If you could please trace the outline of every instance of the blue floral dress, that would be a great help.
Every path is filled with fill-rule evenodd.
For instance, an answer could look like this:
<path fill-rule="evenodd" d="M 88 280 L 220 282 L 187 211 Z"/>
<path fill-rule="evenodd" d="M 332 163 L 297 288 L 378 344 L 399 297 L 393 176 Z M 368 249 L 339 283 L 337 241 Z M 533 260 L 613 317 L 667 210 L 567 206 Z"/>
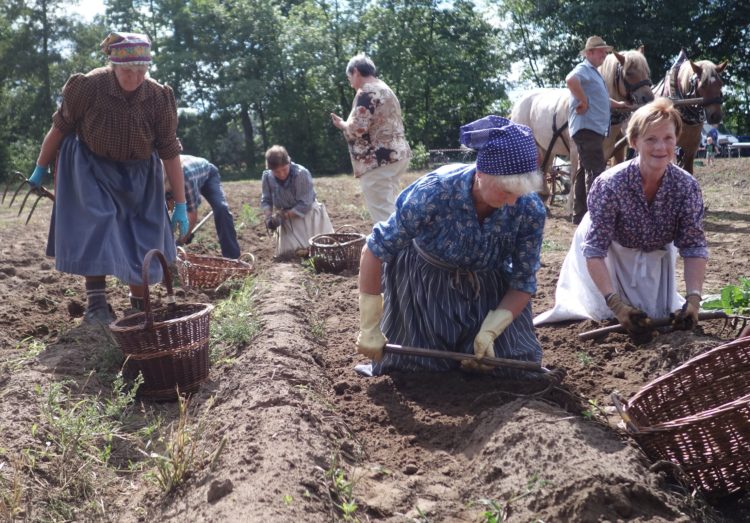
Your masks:
<path fill-rule="evenodd" d="M 488 312 L 496 308 L 509 288 L 533 294 L 536 290 L 536 272 L 539 268 L 542 237 L 546 214 L 542 203 L 536 194 L 523 195 L 513 206 L 504 206 L 480 222 L 471 195 L 475 165 L 453 164 L 439 169 L 416 181 L 401 193 L 396 203 L 396 211 L 387 222 L 377 223 L 367 241 L 368 249 L 384 263 L 383 282 L 385 305 L 382 329 L 390 343 L 473 354 L 473 341 Z M 495 357 L 541 362 L 542 351 L 533 329 L 530 304 L 495 341 Z M 373 365 L 373 374 L 380 374 L 393 370 L 450 370 L 459 365 L 453 360 L 385 354 L 382 361 Z"/>

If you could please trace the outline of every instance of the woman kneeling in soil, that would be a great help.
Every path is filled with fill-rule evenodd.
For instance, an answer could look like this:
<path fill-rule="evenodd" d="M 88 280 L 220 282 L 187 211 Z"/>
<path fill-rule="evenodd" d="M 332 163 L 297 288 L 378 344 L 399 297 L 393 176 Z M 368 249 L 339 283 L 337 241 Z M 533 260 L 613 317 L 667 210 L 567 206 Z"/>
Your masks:
<path fill-rule="evenodd" d="M 310 238 L 318 234 L 324 234 L 334 232 L 324 205 L 317 201 L 310 172 L 305 167 L 292 162 L 284 146 L 274 145 L 265 152 L 267 170 L 262 174 L 262 188 L 261 205 L 267 228 L 278 231 L 278 238 L 276 252 L 276 257 L 285 257 L 297 254 L 303 256 L 307 254 Z M 274 207 L 277 211 L 274 216 Z"/>
<path fill-rule="evenodd" d="M 150 41 L 146 35 L 127 33 L 112 33 L 101 43 L 101 48 L 109 57 L 111 66 L 71 76 L 63 88 L 61 106 L 53 116 L 53 123 L 42 144 L 36 167 L 28 182 L 36 188 L 43 183 L 49 166 L 58 153 L 56 191 L 46 255 L 54 256 L 57 270 L 86 276 L 87 305 L 83 321 L 90 323 L 108 323 L 116 319 L 106 300 L 106 275 L 113 275 L 130 285 L 131 305 L 138 310 L 143 308 L 142 261 L 151 248 L 163 251 L 168 261 L 175 260 L 175 244 L 165 204 L 162 164 L 174 190 L 175 210 L 172 219 L 179 224 L 181 235 L 187 235 L 188 228 L 183 175 L 179 155 L 180 150 L 176 135 L 177 121 L 176 103 L 172 89 L 146 77 L 151 60 Z M 155 263 L 149 270 L 149 282 L 161 281 L 161 267 Z"/>
<path fill-rule="evenodd" d="M 639 337 L 651 330 L 651 318 L 662 318 L 679 309 L 675 326 L 688 329 L 697 325 L 708 250 L 703 227 L 704 206 L 699 184 L 692 176 L 672 163 L 682 123 L 679 114 L 668 99 L 660 98 L 637 110 L 631 117 L 627 130 L 628 141 L 638 154 L 636 158 L 618 165 L 600 175 L 594 183 L 588 198 L 588 212 L 575 232 L 574 240 L 563 264 L 555 295 L 555 307 L 535 318 L 535 324 L 574 319 L 605 319 L 615 317 L 632 336 Z M 685 300 L 677 293 L 675 276 L 676 248 L 684 259 Z"/>
<path fill-rule="evenodd" d="M 477 359 L 487 356 L 541 362 L 542 351 L 532 326 L 530 299 L 536 288 L 536 273 L 539 267 L 545 208 L 535 193 L 541 186 L 541 177 L 537 170 L 537 151 L 531 130 L 499 116 L 489 116 L 461 127 L 460 141 L 464 145 L 478 150 L 476 165 L 455 164 L 442 167 L 413 183 L 398 196 L 395 211 L 388 220 L 376 224 L 362 253 L 359 282 L 360 330 L 357 340 L 358 351 L 374 360 L 371 371 L 377 375 L 393 370 L 447 370 L 457 368 L 458 362 L 444 359 L 385 354 L 383 350 L 387 340 L 397 344 L 475 354 Z M 476 360 L 465 360 L 461 366 L 475 369 L 480 366 Z M 384 294 L 381 298 L 381 273 Z"/>

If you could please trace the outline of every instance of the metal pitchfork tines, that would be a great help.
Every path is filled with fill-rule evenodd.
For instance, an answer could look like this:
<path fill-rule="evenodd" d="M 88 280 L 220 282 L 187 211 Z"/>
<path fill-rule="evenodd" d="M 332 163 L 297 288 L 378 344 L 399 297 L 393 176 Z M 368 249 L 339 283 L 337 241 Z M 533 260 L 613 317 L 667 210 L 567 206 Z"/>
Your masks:
<path fill-rule="evenodd" d="M 29 198 L 32 194 L 37 195 L 26 219 L 25 223 L 28 224 L 40 200 L 44 197 L 48 198 L 53 201 L 55 200 L 53 193 L 41 186 L 37 188 L 31 185 L 29 181 L 19 171 L 13 171 L 13 176 L 21 180 L 18 186 L 13 193 L 12 197 L 8 206 L 10 209 L 21 191 L 27 184 L 29 188 L 22 201 L 17 216 L 21 215 Z M 9 181 L 4 190 L 0 204 L 4 203 L 11 186 L 11 181 Z"/>

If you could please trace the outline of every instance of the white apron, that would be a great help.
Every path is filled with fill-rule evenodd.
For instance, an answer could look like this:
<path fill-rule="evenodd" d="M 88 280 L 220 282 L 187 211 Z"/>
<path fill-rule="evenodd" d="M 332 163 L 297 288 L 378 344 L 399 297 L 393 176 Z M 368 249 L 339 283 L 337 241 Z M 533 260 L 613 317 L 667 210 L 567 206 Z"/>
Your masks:
<path fill-rule="evenodd" d="M 685 300 L 677 293 L 675 271 L 677 249 L 670 243 L 665 248 L 650 252 L 625 247 L 613 241 L 609 249 L 605 262 L 615 290 L 625 301 L 642 310 L 651 318 L 667 318 L 670 313 L 681 308 Z M 571 320 L 602 320 L 614 317 L 604 298 L 590 277 L 583 252 L 583 243 L 591 223 L 588 212 L 576 230 L 571 247 L 565 258 L 557 284 L 554 308 L 534 317 L 534 325 Z"/>
<path fill-rule="evenodd" d="M 281 225 L 277 230 L 277 241 L 276 256 L 284 256 L 293 254 L 300 249 L 308 249 L 310 238 L 318 234 L 325 234 L 334 232 L 332 225 L 324 205 L 315 200 L 309 212 L 303 217 L 296 216 L 290 219 L 285 219 Z"/>

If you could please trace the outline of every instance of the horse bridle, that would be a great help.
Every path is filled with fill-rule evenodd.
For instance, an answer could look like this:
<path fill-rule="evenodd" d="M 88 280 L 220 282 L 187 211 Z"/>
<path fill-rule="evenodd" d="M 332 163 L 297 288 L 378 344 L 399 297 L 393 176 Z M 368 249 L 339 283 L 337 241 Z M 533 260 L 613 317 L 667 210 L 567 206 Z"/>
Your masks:
<path fill-rule="evenodd" d="M 703 98 L 703 104 L 699 105 L 683 106 L 678 108 L 685 123 L 693 125 L 703 123 L 706 119 L 705 106 L 716 104 L 722 105 L 723 101 L 723 96 L 721 93 L 719 96 L 708 99 Z M 679 86 L 679 81 L 675 82 L 676 91 L 679 99 L 696 97 L 699 95 L 698 91 L 700 87 L 700 76 L 694 73 L 690 79 L 690 89 L 687 93 L 683 94 Z"/>
<path fill-rule="evenodd" d="M 626 89 L 626 95 L 631 102 L 635 102 L 632 95 L 636 90 L 640 88 L 645 86 L 652 87 L 652 83 L 649 77 L 636 83 L 632 84 L 628 82 L 623 73 L 623 66 L 618 61 L 615 74 L 615 81 L 618 86 L 620 81 L 622 81 Z"/>

